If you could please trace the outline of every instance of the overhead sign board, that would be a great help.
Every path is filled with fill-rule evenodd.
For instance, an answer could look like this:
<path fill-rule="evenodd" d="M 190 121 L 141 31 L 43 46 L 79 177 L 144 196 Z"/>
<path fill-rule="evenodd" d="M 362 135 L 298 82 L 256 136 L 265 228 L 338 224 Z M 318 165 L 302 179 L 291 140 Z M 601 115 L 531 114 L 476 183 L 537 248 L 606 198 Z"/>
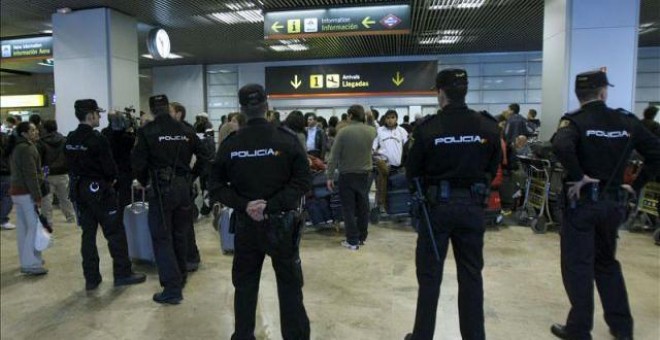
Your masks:
<path fill-rule="evenodd" d="M 271 98 L 304 97 L 353 96 L 410 94 L 423 95 L 432 94 L 430 90 L 434 83 L 437 70 L 437 62 L 432 61 L 416 62 L 384 63 L 323 65 L 313 66 L 266 67 L 266 90 Z"/>
<path fill-rule="evenodd" d="M 0 108 L 19 108 L 38 107 L 42 107 L 46 106 L 46 99 L 45 95 L 39 94 L 33 95 L 8 95 L 0 96 Z"/>
<path fill-rule="evenodd" d="M 53 44 L 53 40 L 52 36 L 42 36 L 40 37 L 24 38 L 18 39 L 4 40 L 0 41 L 1 53 L 1 59 L 15 58 L 36 57 L 48 57 L 52 56 Z"/>
<path fill-rule="evenodd" d="M 315 37 L 332 36 L 367 35 L 396 34 L 405 34 L 410 33 L 411 25 L 411 12 L 410 5 L 389 5 L 385 6 L 353 7 L 324 9 L 271 12 L 266 13 L 264 19 L 264 35 L 266 39 L 285 39 Z"/>

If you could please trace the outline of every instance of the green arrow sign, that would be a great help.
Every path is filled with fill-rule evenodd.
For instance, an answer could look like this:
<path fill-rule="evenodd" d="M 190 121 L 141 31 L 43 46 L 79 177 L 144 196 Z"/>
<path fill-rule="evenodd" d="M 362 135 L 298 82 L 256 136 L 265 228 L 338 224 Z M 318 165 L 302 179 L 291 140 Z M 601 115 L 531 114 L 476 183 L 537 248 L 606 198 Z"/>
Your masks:
<path fill-rule="evenodd" d="M 264 34 L 266 39 L 285 39 L 332 36 L 367 35 L 398 34 L 409 34 L 411 27 L 411 10 L 410 5 L 389 5 L 383 6 L 352 7 L 310 10 L 284 11 L 264 13 Z"/>

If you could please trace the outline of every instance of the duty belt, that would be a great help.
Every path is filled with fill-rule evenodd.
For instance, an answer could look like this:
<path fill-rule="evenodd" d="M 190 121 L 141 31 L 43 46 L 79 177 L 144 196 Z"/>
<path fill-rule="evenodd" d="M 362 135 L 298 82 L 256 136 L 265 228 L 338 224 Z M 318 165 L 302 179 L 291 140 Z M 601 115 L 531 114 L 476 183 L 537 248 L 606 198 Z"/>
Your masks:
<path fill-rule="evenodd" d="M 470 185 L 452 185 L 451 181 L 440 180 L 437 185 L 431 185 L 427 187 L 426 192 L 427 198 L 431 204 L 444 203 L 454 200 L 467 199 L 473 200 L 476 202 L 482 202 L 488 195 L 489 188 L 483 183 L 473 183 Z"/>
<path fill-rule="evenodd" d="M 629 193 L 618 185 L 608 189 L 603 192 L 598 183 L 594 183 L 590 184 L 587 184 L 582 187 L 580 191 L 580 199 L 570 199 L 571 207 L 574 207 L 576 202 L 588 202 L 611 201 L 622 203 L 628 202 Z M 564 186 L 564 192 L 567 193 L 569 187 L 566 183 Z"/>

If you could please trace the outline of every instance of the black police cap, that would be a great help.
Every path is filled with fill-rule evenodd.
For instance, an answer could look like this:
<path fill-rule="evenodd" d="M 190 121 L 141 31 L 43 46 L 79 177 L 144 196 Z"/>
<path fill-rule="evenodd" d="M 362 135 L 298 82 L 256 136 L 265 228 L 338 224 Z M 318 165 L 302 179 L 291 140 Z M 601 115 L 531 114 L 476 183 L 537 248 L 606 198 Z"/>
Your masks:
<path fill-rule="evenodd" d="M 458 87 L 468 87 L 468 77 L 467 72 L 463 69 L 444 69 L 437 74 L 435 86 L 433 89 L 453 88 Z"/>
<path fill-rule="evenodd" d="M 74 107 L 77 113 L 78 112 L 86 114 L 90 112 L 96 111 L 97 112 L 105 112 L 105 110 L 99 107 L 97 103 L 94 99 L 81 99 L 75 101 L 74 106 Z"/>
<path fill-rule="evenodd" d="M 150 109 L 153 114 L 159 114 L 167 112 L 169 112 L 169 101 L 167 96 L 165 95 L 154 95 L 156 96 L 151 96 L 149 99 L 149 105 Z"/>
<path fill-rule="evenodd" d="M 239 102 L 241 106 L 255 106 L 263 103 L 267 101 L 267 96 L 265 90 L 262 85 L 254 84 L 249 84 L 244 86 L 239 90 L 238 94 L 239 98 Z"/>
<path fill-rule="evenodd" d="M 614 86 L 608 82 L 607 76 L 605 72 L 601 70 L 595 70 L 597 71 L 592 71 L 581 73 L 576 76 L 575 85 L 576 90 L 594 89 L 607 86 Z"/>

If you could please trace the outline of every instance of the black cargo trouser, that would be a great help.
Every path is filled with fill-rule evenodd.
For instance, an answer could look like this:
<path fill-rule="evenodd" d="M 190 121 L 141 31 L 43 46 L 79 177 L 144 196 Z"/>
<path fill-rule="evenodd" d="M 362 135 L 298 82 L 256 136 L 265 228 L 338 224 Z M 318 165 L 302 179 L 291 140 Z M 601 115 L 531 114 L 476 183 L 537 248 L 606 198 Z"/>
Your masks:
<path fill-rule="evenodd" d="M 594 300 L 594 280 L 603 306 L 605 320 L 612 332 L 619 335 L 632 335 L 633 323 L 624 280 L 620 264 L 616 258 L 616 243 L 618 235 L 618 228 L 625 218 L 625 209 L 619 202 L 606 201 L 580 203 L 574 208 L 565 208 L 564 221 L 561 231 L 561 264 L 563 283 L 571 304 L 571 308 L 566 323 L 566 330 L 572 339 L 591 339 L 590 333 L 593 326 Z"/>
<path fill-rule="evenodd" d="M 126 235 L 120 212 L 122 208 L 118 207 L 116 191 L 109 185 L 101 181 L 81 180 L 72 185 L 77 185 L 76 211 L 78 216 L 78 223 L 82 230 L 81 254 L 84 276 L 87 282 L 100 282 L 101 276 L 99 269 L 99 257 L 96 242 L 97 229 L 99 224 L 107 241 L 110 254 L 113 260 L 113 274 L 115 279 L 126 277 L 132 274 L 131 264 L 128 255 Z M 92 190 L 99 188 L 96 192 Z"/>
<path fill-rule="evenodd" d="M 231 338 L 233 340 L 254 340 L 255 317 L 260 279 L 263 262 L 266 254 L 270 256 L 276 276 L 280 313 L 282 337 L 286 340 L 304 340 L 310 338 L 310 330 L 309 321 L 303 303 L 303 296 L 302 292 L 303 280 L 298 244 L 301 229 L 300 220 L 296 219 L 285 222 L 272 218 L 263 222 L 255 222 L 243 212 L 235 212 L 237 216 L 237 223 L 235 239 L 235 249 L 232 272 L 232 279 L 235 290 L 234 306 L 235 310 L 235 331 Z"/>
<path fill-rule="evenodd" d="M 459 286 L 458 299 L 458 304 L 460 327 L 462 338 L 468 340 L 478 340 L 485 339 L 483 302 L 483 282 L 481 273 L 483 266 L 484 210 L 481 203 L 471 199 L 454 199 L 447 203 L 433 205 L 429 212 L 437 247 L 441 262 L 437 261 L 429 234 L 429 230 L 423 219 L 419 226 L 416 253 L 416 269 L 419 288 L 415 323 L 413 334 L 413 340 L 432 340 L 435 329 L 436 315 L 445 259 L 450 239 L 457 267 L 457 277 Z"/>
<path fill-rule="evenodd" d="M 194 223 L 192 213 L 192 205 L 191 210 L 190 219 L 187 223 L 189 224 L 187 236 L 187 246 L 186 261 L 189 263 L 197 263 L 201 262 L 201 259 L 198 247 L 196 241 L 196 236 L 194 228 Z"/>
<path fill-rule="evenodd" d="M 365 241 L 368 235 L 369 199 L 368 195 L 369 191 L 369 173 L 345 173 L 339 175 L 339 195 L 342 207 L 347 242 L 352 245 L 356 245 L 361 241 Z"/>
<path fill-rule="evenodd" d="M 190 185 L 186 177 L 175 177 L 169 184 L 159 183 L 158 188 L 153 188 L 149 195 L 149 208 L 148 219 L 153 244 L 156 263 L 158 268 L 160 283 L 164 288 L 164 294 L 180 295 L 182 288 L 187 276 L 186 266 L 187 244 L 191 218 L 192 204 L 190 197 Z"/>

